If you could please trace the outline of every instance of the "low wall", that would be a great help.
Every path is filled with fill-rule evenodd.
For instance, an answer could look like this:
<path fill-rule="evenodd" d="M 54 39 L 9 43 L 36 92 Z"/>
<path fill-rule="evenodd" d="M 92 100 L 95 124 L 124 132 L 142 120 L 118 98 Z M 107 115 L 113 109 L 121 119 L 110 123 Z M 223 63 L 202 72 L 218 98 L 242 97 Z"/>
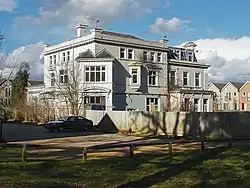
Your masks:
<path fill-rule="evenodd" d="M 112 111 L 108 112 L 98 111 L 86 111 L 86 117 L 93 120 L 96 125 L 100 125 L 101 129 L 105 132 L 116 132 L 119 130 L 127 130 L 131 129 L 132 131 L 139 132 L 159 134 L 182 136 L 201 137 L 235 137 L 250 136 L 250 112 L 210 112 L 205 113 L 191 112 L 190 113 L 184 112 L 155 112 L 155 113 L 136 111 L 131 112 L 123 111 Z"/>

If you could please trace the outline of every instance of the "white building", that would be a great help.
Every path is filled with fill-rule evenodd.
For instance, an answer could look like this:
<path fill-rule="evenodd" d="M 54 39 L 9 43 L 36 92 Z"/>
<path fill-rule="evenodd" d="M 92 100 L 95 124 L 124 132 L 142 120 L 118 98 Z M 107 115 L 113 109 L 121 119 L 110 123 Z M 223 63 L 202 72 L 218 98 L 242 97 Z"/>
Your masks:
<path fill-rule="evenodd" d="M 212 111 L 212 92 L 206 90 L 207 80 L 206 69 L 210 66 L 197 62 L 194 51 L 195 46 L 191 43 L 182 48 L 172 47 L 168 46 L 168 40 L 164 39 L 158 42 L 144 40 L 132 35 L 111 32 L 96 28 L 88 32 L 86 25 L 79 25 L 76 27 L 77 33 L 77 38 L 52 46 L 48 45 L 44 45 L 44 93 L 52 93 L 58 91 L 56 81 L 61 86 L 69 82 L 69 74 L 65 64 L 69 65 L 74 63 L 81 71 L 77 78 L 80 83 L 78 90 L 84 93 L 84 100 L 89 109 L 120 110 L 162 111 L 165 107 L 168 90 L 168 85 L 177 85 L 180 87 L 171 89 L 171 105 L 173 110 L 179 110 L 182 104 L 191 102 L 195 107 L 197 111 Z M 58 95 L 54 94 L 53 100 L 56 101 Z"/>

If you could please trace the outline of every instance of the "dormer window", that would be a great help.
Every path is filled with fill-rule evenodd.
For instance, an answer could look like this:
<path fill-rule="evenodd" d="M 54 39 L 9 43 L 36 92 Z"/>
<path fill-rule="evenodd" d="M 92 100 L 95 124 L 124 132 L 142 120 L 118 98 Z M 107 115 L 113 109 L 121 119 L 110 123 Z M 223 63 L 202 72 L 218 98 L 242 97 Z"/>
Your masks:
<path fill-rule="evenodd" d="M 176 59 L 179 60 L 180 60 L 181 55 L 181 51 L 179 50 L 175 50 Z"/>
<path fill-rule="evenodd" d="M 188 52 L 188 56 L 187 60 L 191 62 L 193 61 L 193 53 L 192 52 Z"/>

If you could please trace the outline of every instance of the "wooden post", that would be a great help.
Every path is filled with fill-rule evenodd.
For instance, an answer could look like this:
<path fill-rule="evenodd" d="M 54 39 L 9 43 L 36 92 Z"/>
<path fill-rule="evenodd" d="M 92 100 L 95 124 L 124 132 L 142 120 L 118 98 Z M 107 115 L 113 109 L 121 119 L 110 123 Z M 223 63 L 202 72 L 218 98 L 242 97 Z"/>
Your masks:
<path fill-rule="evenodd" d="M 130 146 L 130 156 L 131 158 L 134 157 L 134 152 L 135 148 L 132 143 Z"/>
<path fill-rule="evenodd" d="M 172 157 L 172 153 L 173 153 L 172 149 L 173 149 L 172 145 L 172 141 L 170 141 L 169 144 L 169 150 L 168 154 L 169 152 L 169 157 L 173 158 Z"/>
<path fill-rule="evenodd" d="M 87 161 L 87 148 L 85 147 L 83 151 L 83 159 L 82 159 L 85 164 Z"/>
<path fill-rule="evenodd" d="M 201 142 L 201 151 L 205 151 L 205 147 L 203 139 Z"/>
<path fill-rule="evenodd" d="M 26 144 L 23 145 L 22 154 L 22 162 L 25 162 L 27 158 L 26 154 L 28 154 L 26 152 L 27 148 Z"/>
<path fill-rule="evenodd" d="M 229 138 L 228 143 L 228 147 L 231 148 L 232 148 L 232 140 L 233 139 Z"/>

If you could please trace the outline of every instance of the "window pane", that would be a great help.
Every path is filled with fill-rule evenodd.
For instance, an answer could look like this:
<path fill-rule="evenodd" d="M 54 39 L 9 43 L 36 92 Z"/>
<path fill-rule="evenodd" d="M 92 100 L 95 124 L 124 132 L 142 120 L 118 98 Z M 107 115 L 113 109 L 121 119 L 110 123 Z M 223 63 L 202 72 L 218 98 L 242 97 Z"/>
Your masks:
<path fill-rule="evenodd" d="M 133 83 L 137 83 L 137 75 L 133 75 Z"/>
<path fill-rule="evenodd" d="M 95 72 L 91 72 L 90 75 L 90 81 L 93 82 L 95 81 Z"/>
<path fill-rule="evenodd" d="M 105 72 L 102 72 L 102 81 L 105 81 Z"/>
<path fill-rule="evenodd" d="M 100 66 L 96 66 L 96 71 L 100 71 Z"/>
<path fill-rule="evenodd" d="M 95 67 L 93 66 L 91 66 L 90 69 L 91 71 L 95 71 Z"/>
<path fill-rule="evenodd" d="M 101 80 L 100 76 L 100 72 L 96 72 L 96 82 L 100 82 L 101 81 L 100 78 Z"/>
<path fill-rule="evenodd" d="M 95 97 L 90 97 L 90 103 L 95 103 Z"/>
<path fill-rule="evenodd" d="M 122 48 L 120 50 L 120 58 L 125 58 L 125 50 L 126 49 Z"/>
<path fill-rule="evenodd" d="M 63 83 L 63 76 L 60 76 L 60 83 Z"/>
<path fill-rule="evenodd" d="M 132 69 L 132 74 L 137 74 L 137 69 Z"/>
<path fill-rule="evenodd" d="M 85 70 L 88 71 L 89 71 L 90 68 L 89 67 L 85 67 Z"/>
<path fill-rule="evenodd" d="M 96 97 L 96 103 L 99 104 L 100 104 L 101 100 L 100 101 L 100 97 Z"/>
<path fill-rule="evenodd" d="M 68 75 L 65 75 L 64 78 L 64 83 L 68 83 Z"/>
<path fill-rule="evenodd" d="M 89 72 L 86 72 L 85 75 L 85 81 L 90 81 L 89 78 Z"/>
<path fill-rule="evenodd" d="M 102 67 L 102 70 L 105 71 L 105 67 Z"/>

